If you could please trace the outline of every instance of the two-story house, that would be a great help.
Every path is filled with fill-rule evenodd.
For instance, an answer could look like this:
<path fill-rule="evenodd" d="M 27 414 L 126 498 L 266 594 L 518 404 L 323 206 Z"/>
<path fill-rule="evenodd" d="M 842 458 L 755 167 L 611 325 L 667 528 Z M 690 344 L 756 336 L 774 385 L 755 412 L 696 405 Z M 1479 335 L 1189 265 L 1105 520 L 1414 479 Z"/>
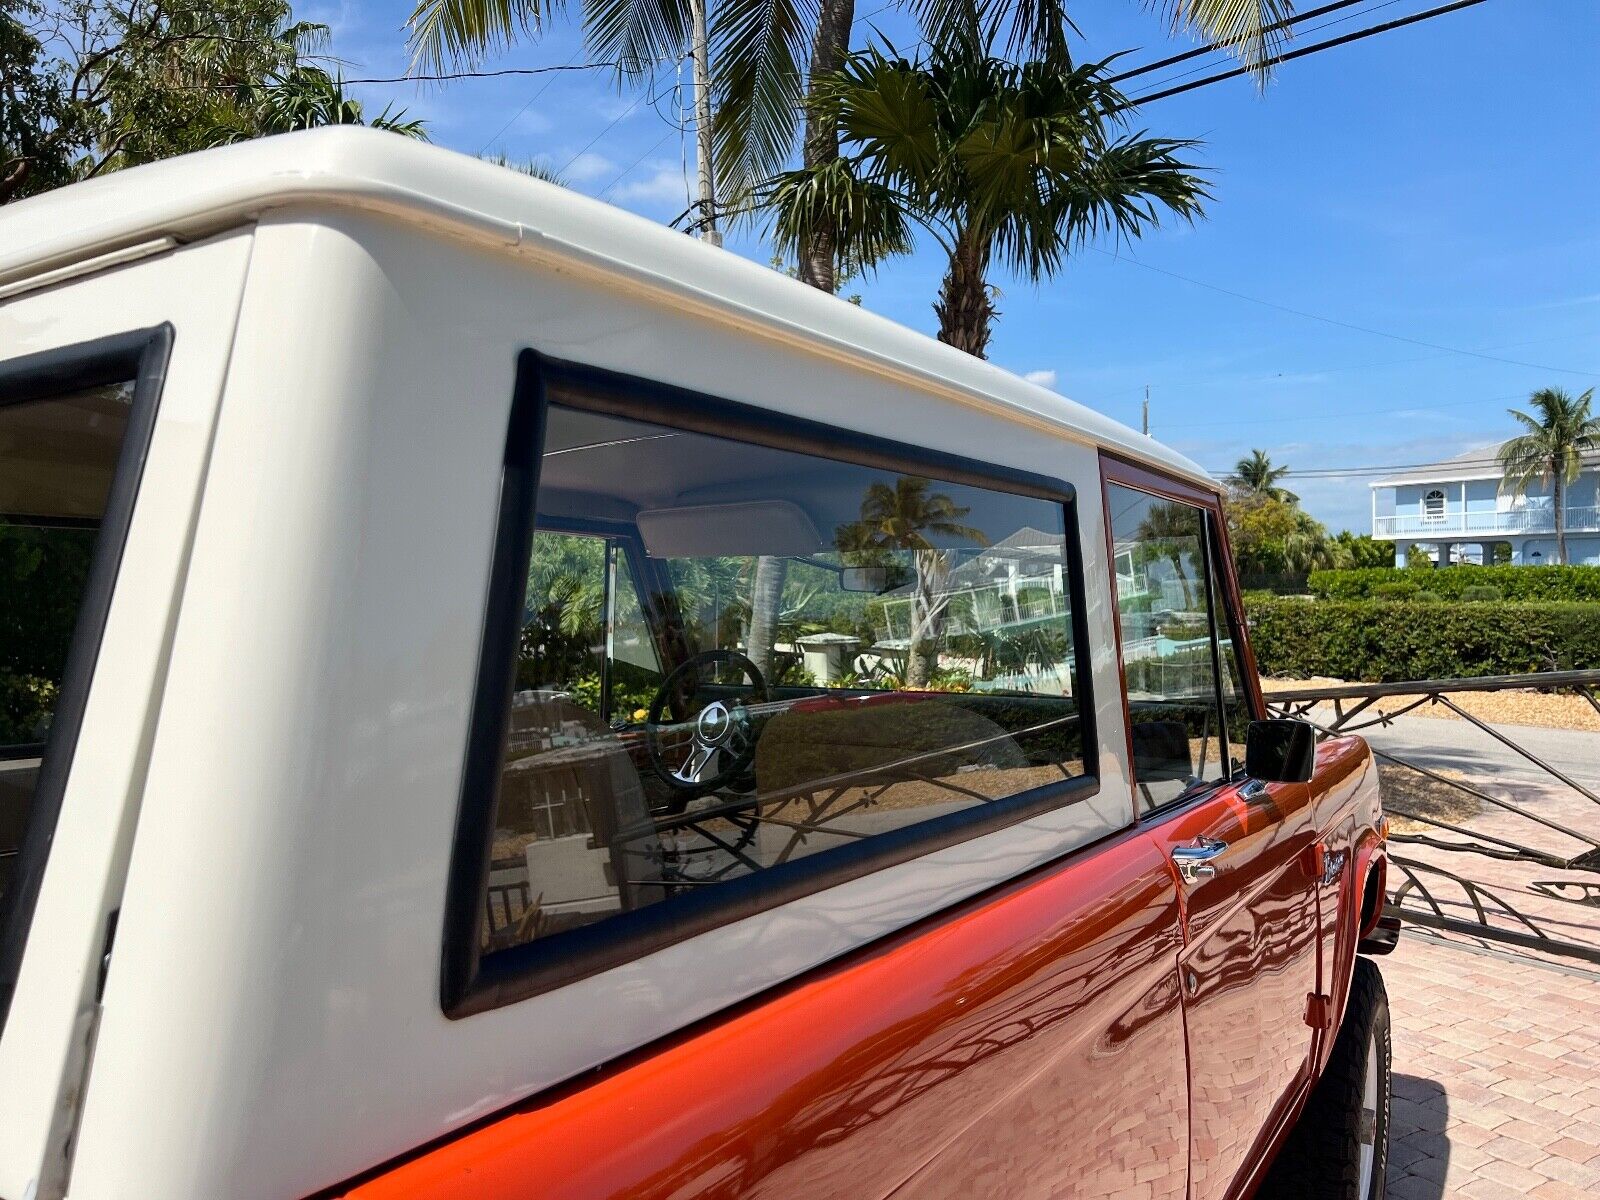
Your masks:
<path fill-rule="evenodd" d="M 1504 563 L 1529 565 L 1557 563 L 1556 526 L 1551 485 L 1536 483 L 1519 496 L 1503 488 L 1496 446 L 1489 444 L 1436 464 L 1398 471 L 1371 484 L 1373 538 L 1395 541 L 1397 565 L 1421 554 L 1438 565 Z M 1565 522 L 1568 562 L 1600 566 L 1600 455 L 1589 455 L 1578 480 L 1565 488 Z"/>

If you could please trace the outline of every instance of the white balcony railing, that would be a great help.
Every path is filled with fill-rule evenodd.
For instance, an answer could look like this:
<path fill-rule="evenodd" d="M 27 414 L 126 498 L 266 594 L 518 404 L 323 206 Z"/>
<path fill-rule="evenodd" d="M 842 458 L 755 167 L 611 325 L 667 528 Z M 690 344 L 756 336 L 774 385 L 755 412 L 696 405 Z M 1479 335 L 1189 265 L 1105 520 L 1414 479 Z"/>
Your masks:
<path fill-rule="evenodd" d="M 1516 535 L 1555 533 L 1555 512 L 1549 507 L 1531 507 L 1512 511 L 1451 513 L 1438 520 L 1429 520 L 1417 515 L 1382 516 L 1374 518 L 1374 537 L 1411 536 L 1423 541 L 1430 538 L 1484 535 Z M 1600 505 L 1566 508 L 1565 528 L 1568 533 L 1600 532 Z"/>

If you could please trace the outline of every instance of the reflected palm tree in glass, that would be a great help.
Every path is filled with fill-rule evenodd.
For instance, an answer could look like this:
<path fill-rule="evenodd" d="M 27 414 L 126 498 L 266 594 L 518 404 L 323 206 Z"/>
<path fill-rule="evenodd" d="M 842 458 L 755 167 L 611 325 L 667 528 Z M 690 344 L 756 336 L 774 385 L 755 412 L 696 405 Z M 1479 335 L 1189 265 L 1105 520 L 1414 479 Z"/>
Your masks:
<path fill-rule="evenodd" d="M 982 531 L 961 523 L 971 509 L 957 504 L 947 493 L 932 492 L 930 479 L 903 475 L 892 485 L 878 481 L 869 486 L 862 500 L 859 519 L 836 529 L 835 548 L 853 565 L 877 565 L 886 554 L 910 553 L 915 569 L 905 686 L 914 689 L 927 687 L 937 669 L 940 645 L 949 606 L 947 585 L 954 558 L 949 550 L 938 546 L 934 538 L 957 540 L 980 546 L 989 544 Z"/>

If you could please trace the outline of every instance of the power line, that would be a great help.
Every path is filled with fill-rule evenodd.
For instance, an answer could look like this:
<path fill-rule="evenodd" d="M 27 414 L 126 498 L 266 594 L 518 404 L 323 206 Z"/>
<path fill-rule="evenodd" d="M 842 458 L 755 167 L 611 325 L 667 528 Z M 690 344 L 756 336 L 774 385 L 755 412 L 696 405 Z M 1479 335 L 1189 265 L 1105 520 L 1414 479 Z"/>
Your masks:
<path fill-rule="evenodd" d="M 1364 28 L 1335 38 L 1269 57 L 1254 67 L 1239 67 L 1187 83 L 1132 98 L 1129 105 L 1141 105 L 1194 90 L 1240 76 L 1259 69 L 1291 61 L 1382 33 L 1388 32 L 1483 3 L 1485 0 L 1455 0 L 1450 3 L 1381 24 Z"/>
<path fill-rule="evenodd" d="M 1214 42 L 1153 62 L 1139 66 L 1110 77 L 1106 82 L 1113 84 L 1219 51 L 1228 52 L 1231 48 L 1227 43 Z M 1366 2 L 1366 0 L 1338 0 L 1324 6 L 1291 16 L 1263 27 L 1261 32 L 1265 34 L 1279 31 L 1325 14 Z"/>
<path fill-rule="evenodd" d="M 476 156 L 481 157 L 489 147 L 498 139 L 539 99 L 547 92 L 554 79 L 548 79 L 533 94 L 500 128 L 500 129 L 479 148 Z M 583 50 L 583 46 L 581 42 L 562 69 L 572 69 Z"/>
<path fill-rule="evenodd" d="M 1299 32 L 1304 36 L 1353 21 L 1371 16 L 1400 2 L 1400 0 L 1383 0 L 1371 7 L 1323 22 Z M 1157 89 L 1206 71 L 1216 69 L 1220 64 L 1215 61 L 1209 61 L 1154 81 L 1150 86 Z M 1145 68 L 1136 68 L 1131 74 L 1144 74 Z M 1208 48 L 1202 48 L 1201 53 L 1211 52 Z M 1226 51 L 1226 45 L 1217 48 Z M 1314 15 L 1307 13 L 1303 17 Z"/>
<path fill-rule="evenodd" d="M 676 130 L 669 129 L 658 142 L 643 153 L 628 166 L 618 173 L 607 186 L 595 194 L 595 199 L 601 199 L 608 193 L 627 175 L 637 168 L 647 158 L 654 153 L 672 137 Z"/>
<path fill-rule="evenodd" d="M 1284 477 L 1337 479 L 1344 478 L 1354 479 L 1367 476 L 1437 467 L 1446 467 L 1452 469 L 1500 466 L 1498 458 L 1460 459 L 1419 463 L 1326 468 L 1290 469 Z M 1215 475 L 1232 474 L 1232 468 L 1226 470 L 1209 472 Z"/>
<path fill-rule="evenodd" d="M 1236 299 L 1310 320 L 1349 330 L 1438 351 L 1499 363 L 1543 371 L 1592 377 L 1600 376 L 1600 372 L 1560 367 L 1517 360 L 1431 342 L 1357 324 L 1288 306 L 1209 283 L 1143 262 L 1135 258 L 1097 247 L 1089 246 L 1096 253 Z"/>
<path fill-rule="evenodd" d="M 650 93 L 642 92 L 635 100 L 618 114 L 615 118 L 597 134 L 581 149 L 569 159 L 557 174 L 564 174 L 586 153 L 623 120 L 639 107 Z"/>

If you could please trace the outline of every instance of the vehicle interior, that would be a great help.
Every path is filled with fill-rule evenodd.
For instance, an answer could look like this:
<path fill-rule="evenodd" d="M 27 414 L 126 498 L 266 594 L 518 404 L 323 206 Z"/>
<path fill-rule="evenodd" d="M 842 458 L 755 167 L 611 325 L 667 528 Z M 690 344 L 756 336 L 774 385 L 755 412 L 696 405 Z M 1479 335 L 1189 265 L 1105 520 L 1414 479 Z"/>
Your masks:
<path fill-rule="evenodd" d="M 483 948 L 492 951 L 865 838 L 1083 777 L 1085 768 L 1062 503 L 552 404 L 547 421 L 519 659 L 483 926 Z"/>

